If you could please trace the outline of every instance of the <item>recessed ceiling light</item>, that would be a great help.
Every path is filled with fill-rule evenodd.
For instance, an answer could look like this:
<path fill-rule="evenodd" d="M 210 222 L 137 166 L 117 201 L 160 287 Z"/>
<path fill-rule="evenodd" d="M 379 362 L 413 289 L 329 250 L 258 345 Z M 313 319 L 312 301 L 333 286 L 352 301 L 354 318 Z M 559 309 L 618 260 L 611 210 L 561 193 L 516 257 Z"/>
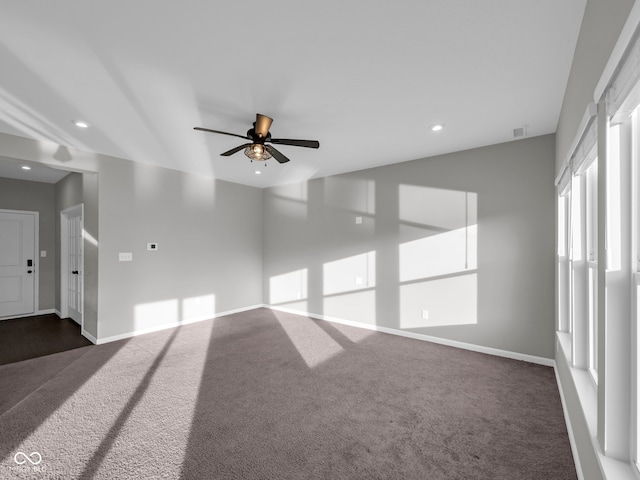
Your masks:
<path fill-rule="evenodd" d="M 80 121 L 75 121 L 74 124 L 79 128 L 88 128 L 89 126 L 86 122 Z"/>
<path fill-rule="evenodd" d="M 22 166 L 21 168 L 24 170 L 31 170 L 31 167 L 27 166 Z"/>
<path fill-rule="evenodd" d="M 444 124 L 438 123 L 430 126 L 431 131 L 434 132 L 438 132 L 444 129 Z"/>
<path fill-rule="evenodd" d="M 259 170 L 255 170 L 255 172 L 253 172 L 257 175 L 261 175 L 262 172 Z"/>

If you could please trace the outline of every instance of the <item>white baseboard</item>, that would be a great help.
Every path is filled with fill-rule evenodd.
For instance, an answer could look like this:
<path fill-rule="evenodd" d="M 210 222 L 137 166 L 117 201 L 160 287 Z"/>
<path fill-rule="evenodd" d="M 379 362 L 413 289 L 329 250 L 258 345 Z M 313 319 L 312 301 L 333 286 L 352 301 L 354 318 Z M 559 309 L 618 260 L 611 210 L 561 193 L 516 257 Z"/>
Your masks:
<path fill-rule="evenodd" d="M 82 329 L 82 330 L 81 334 L 95 345 L 96 343 L 97 345 L 97 339 L 87 332 L 86 330 Z"/>
<path fill-rule="evenodd" d="M 182 322 L 174 322 L 152 327 L 103 338 L 99 338 L 95 341 L 88 337 L 87 338 L 96 344 L 102 344 L 146 334 L 199 322 L 209 320 L 228 315 L 247 311 L 266 306 L 262 304 L 257 305 L 249 306 L 217 313 L 216 314 L 193 318 Z"/>
<path fill-rule="evenodd" d="M 322 315 L 286 308 L 266 305 L 267 308 L 317 319 L 366 329 L 380 332 L 444 345 L 487 354 L 497 356 L 553 367 L 555 363 L 553 359 L 514 352 L 452 340 L 386 327 L 358 322 Z"/>
<path fill-rule="evenodd" d="M 54 312 L 58 317 L 63 318 L 61 312 L 59 310 L 55 309 L 54 310 L 53 314 Z"/>
<path fill-rule="evenodd" d="M 39 315 L 53 314 L 57 312 L 56 311 L 55 309 L 47 309 L 43 310 L 38 310 L 36 314 Z"/>

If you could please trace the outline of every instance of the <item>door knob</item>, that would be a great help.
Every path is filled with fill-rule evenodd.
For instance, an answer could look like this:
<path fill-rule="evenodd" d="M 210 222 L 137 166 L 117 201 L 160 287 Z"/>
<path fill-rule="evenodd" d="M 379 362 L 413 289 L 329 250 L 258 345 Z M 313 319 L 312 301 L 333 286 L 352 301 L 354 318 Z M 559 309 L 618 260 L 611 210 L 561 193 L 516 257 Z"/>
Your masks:
<path fill-rule="evenodd" d="M 77 270 L 75 270 L 71 272 L 72 274 L 76 275 L 80 272 Z"/>

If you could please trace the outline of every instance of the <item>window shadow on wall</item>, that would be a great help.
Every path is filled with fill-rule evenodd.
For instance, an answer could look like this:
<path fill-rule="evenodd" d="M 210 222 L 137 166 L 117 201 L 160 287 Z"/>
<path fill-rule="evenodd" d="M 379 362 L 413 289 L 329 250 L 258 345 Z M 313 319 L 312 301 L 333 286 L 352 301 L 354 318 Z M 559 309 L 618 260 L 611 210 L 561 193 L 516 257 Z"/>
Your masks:
<path fill-rule="evenodd" d="M 399 182 L 379 188 L 374 179 L 360 178 L 354 174 L 314 180 L 293 186 L 275 187 L 264 192 L 267 216 L 276 226 L 267 225 L 265 230 L 266 302 L 276 307 L 333 319 L 407 330 L 444 326 L 477 324 L 478 318 L 477 295 L 478 193 Z"/>

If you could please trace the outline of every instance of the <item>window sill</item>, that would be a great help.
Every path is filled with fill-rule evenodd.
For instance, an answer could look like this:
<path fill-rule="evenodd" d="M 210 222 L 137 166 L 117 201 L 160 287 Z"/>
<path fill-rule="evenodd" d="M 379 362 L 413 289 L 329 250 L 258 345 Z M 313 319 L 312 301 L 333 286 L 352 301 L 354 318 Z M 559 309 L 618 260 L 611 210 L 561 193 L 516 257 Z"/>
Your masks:
<path fill-rule="evenodd" d="M 630 463 L 611 458 L 604 455 L 597 439 L 597 390 L 588 372 L 571 366 L 571 334 L 564 332 L 556 332 L 557 341 L 561 351 L 560 359 L 565 361 L 577 392 L 582 412 L 586 422 L 593 448 L 597 456 L 597 460 L 605 480 L 638 480 L 633 468 Z M 573 433 L 569 433 L 573 441 Z M 580 479 L 585 477 L 579 474 Z M 562 393 L 562 385 L 559 389 Z"/>

